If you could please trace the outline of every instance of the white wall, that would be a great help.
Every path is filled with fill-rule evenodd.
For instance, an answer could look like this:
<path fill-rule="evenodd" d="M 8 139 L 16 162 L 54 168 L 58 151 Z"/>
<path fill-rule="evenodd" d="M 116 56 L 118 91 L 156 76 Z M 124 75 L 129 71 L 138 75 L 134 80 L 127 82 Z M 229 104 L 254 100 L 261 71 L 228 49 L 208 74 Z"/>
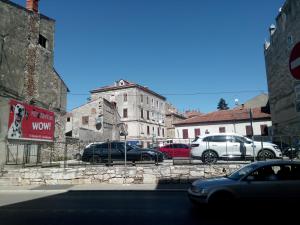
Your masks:
<path fill-rule="evenodd" d="M 175 137 L 178 138 L 183 138 L 183 134 L 182 130 L 184 129 L 188 129 L 189 137 L 190 138 L 194 138 L 195 136 L 195 129 L 200 129 L 200 135 L 204 135 L 206 130 L 208 130 L 210 134 L 211 133 L 219 133 L 219 128 L 221 127 L 225 127 L 227 134 L 228 132 L 232 133 L 236 133 L 241 135 L 246 136 L 246 126 L 250 126 L 250 122 L 240 122 L 242 123 L 237 123 L 235 124 L 231 123 L 227 123 L 208 125 L 204 125 L 176 126 L 175 131 Z M 268 127 L 272 127 L 272 123 L 269 119 L 265 121 L 253 122 L 253 129 L 254 135 L 261 135 L 261 130 L 260 126 L 263 125 L 267 125 Z"/>

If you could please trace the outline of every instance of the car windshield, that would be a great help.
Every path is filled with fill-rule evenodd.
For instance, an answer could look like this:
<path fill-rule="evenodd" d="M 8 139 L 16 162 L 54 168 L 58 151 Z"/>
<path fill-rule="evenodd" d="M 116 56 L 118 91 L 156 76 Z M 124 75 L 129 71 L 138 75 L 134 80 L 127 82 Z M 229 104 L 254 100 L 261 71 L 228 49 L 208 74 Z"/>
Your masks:
<path fill-rule="evenodd" d="M 251 172 L 252 171 L 258 167 L 259 166 L 251 164 L 246 166 L 245 166 L 229 175 L 228 177 L 227 175 L 228 178 L 234 180 L 238 180 L 240 179 Z"/>
<path fill-rule="evenodd" d="M 197 142 L 195 141 L 199 140 L 200 137 L 195 137 L 195 139 L 191 142 Z"/>

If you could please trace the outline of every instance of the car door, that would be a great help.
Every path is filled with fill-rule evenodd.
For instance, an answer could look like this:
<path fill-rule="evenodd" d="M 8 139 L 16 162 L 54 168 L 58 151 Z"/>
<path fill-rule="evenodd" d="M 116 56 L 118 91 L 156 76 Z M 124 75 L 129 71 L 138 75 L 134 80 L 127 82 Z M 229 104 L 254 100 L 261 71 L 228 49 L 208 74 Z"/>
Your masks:
<path fill-rule="evenodd" d="M 179 156 L 177 157 L 190 157 L 190 147 L 188 145 L 182 144 L 178 144 L 178 148 L 179 147 L 177 151 Z"/>
<path fill-rule="evenodd" d="M 227 151 L 226 149 L 229 158 L 234 158 L 239 157 L 241 156 L 240 147 L 241 143 L 233 136 L 230 135 L 226 136 L 227 144 Z"/>
<path fill-rule="evenodd" d="M 167 145 L 162 147 L 161 146 L 160 151 L 166 154 L 170 157 L 172 157 L 172 155 L 170 151 L 171 150 L 170 145 Z"/>
<path fill-rule="evenodd" d="M 210 149 L 214 150 L 218 153 L 219 157 L 227 157 L 228 153 L 227 148 L 227 142 L 226 135 L 215 135 L 217 136 L 212 136 L 211 142 L 209 143 L 208 144 Z"/>
<path fill-rule="evenodd" d="M 124 144 L 120 142 L 121 143 L 117 142 L 113 142 L 112 144 L 111 142 L 111 156 L 112 160 L 119 161 L 123 161 L 124 159 Z"/>
<path fill-rule="evenodd" d="M 257 201 L 255 200 L 264 201 L 269 201 L 280 200 L 278 199 L 283 198 L 288 191 L 282 181 L 277 178 L 276 174 L 276 170 L 278 170 L 278 166 L 268 165 L 269 166 L 264 166 L 257 169 L 250 174 L 241 181 L 241 185 L 239 186 L 239 190 L 238 192 L 240 197 L 248 201 Z"/>

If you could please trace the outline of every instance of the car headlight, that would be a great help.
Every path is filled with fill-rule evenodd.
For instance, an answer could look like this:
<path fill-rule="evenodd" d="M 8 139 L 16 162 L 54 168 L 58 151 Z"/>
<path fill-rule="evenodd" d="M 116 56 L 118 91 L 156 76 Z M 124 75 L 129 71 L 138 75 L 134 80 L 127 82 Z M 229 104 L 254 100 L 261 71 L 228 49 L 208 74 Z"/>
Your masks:
<path fill-rule="evenodd" d="M 208 192 L 208 190 L 207 189 L 196 186 L 192 186 L 191 189 L 192 192 L 202 194 L 207 194 Z"/>

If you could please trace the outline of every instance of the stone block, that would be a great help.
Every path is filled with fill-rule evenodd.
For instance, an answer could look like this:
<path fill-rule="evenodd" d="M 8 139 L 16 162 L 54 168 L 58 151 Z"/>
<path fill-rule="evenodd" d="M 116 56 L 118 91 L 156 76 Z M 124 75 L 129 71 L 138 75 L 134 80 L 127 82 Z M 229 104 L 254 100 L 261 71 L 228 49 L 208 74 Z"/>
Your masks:
<path fill-rule="evenodd" d="M 124 179 L 122 178 L 111 178 L 109 181 L 110 184 L 123 184 L 124 183 Z"/>
<path fill-rule="evenodd" d="M 144 174 L 143 179 L 143 183 L 146 184 L 156 184 L 157 182 L 157 177 L 155 175 L 149 174 Z"/>

